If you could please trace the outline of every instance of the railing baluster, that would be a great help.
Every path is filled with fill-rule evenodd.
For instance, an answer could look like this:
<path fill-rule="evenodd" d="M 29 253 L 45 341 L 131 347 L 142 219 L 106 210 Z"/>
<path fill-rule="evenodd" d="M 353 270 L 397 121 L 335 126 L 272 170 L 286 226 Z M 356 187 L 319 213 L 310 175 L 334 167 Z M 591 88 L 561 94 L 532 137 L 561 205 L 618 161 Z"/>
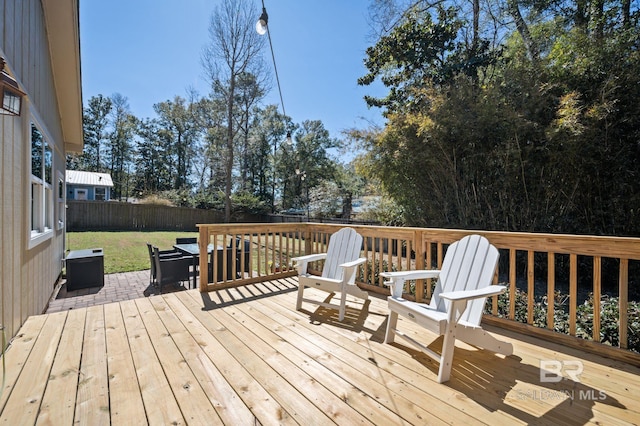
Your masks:
<path fill-rule="evenodd" d="M 416 269 L 432 269 L 432 245 L 431 240 L 426 240 L 426 244 L 422 235 L 420 233 L 420 239 L 417 239 L 418 252 L 416 254 Z M 416 294 L 417 300 L 423 300 L 426 292 L 426 298 L 431 300 L 432 290 L 431 279 L 428 280 L 421 280 L 420 290 L 420 294 Z M 426 257 L 425 254 L 425 247 L 426 249 Z"/>
<path fill-rule="evenodd" d="M 509 281 L 510 279 L 509 288 L 509 309 L 508 318 L 512 320 L 515 319 L 516 297 L 516 251 L 513 247 L 509 251 Z"/>
<path fill-rule="evenodd" d="M 262 261 L 261 257 L 262 253 L 262 239 L 261 235 L 262 235 L 259 231 L 256 235 L 257 239 L 257 248 L 258 246 L 257 255 L 257 275 L 260 276 L 262 275 Z"/>
<path fill-rule="evenodd" d="M 628 348 L 628 272 L 629 260 L 625 258 L 620 258 L 619 285 L 619 341 L 620 347 L 624 349 Z"/>
<path fill-rule="evenodd" d="M 527 259 L 528 257 L 527 264 L 527 324 L 533 324 L 534 316 L 535 287 L 535 278 L 534 274 L 535 264 L 535 252 L 529 249 Z"/>
<path fill-rule="evenodd" d="M 554 330 L 555 314 L 555 255 L 553 252 L 549 252 L 547 256 L 547 329 Z"/>
<path fill-rule="evenodd" d="M 594 256 L 593 261 L 593 332 L 592 336 L 595 342 L 601 342 L 600 333 L 601 302 L 602 264 L 602 260 L 601 256 Z"/>
<path fill-rule="evenodd" d="M 576 335 L 577 306 L 577 254 L 570 254 L 570 283 L 569 301 L 570 305 L 569 322 L 569 333 L 572 337 Z"/>

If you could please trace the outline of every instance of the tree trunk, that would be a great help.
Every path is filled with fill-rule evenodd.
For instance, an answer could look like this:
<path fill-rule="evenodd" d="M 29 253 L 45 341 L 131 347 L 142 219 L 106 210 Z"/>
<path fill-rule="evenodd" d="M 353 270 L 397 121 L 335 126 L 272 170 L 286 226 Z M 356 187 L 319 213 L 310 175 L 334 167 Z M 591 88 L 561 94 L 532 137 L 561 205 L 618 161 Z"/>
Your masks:
<path fill-rule="evenodd" d="M 630 19 L 630 12 L 631 0 L 622 0 L 622 19 L 623 27 L 627 28 L 629 27 L 631 22 Z"/>
<path fill-rule="evenodd" d="M 234 155 L 234 145 L 233 141 L 234 137 L 233 124 L 233 108 L 234 102 L 233 102 L 235 87 L 235 75 L 231 72 L 230 88 L 228 97 L 227 110 L 228 118 L 227 141 L 227 157 L 226 168 L 225 203 L 225 223 L 229 223 L 231 218 L 231 197 L 230 199 L 232 188 L 232 175 Z"/>
<path fill-rule="evenodd" d="M 507 5 L 509 13 L 515 21 L 516 27 L 523 40 L 529 59 L 534 63 L 538 63 L 539 55 L 538 49 L 531 35 L 527 24 L 524 20 L 521 13 L 516 0 L 508 0 Z"/>
<path fill-rule="evenodd" d="M 593 37 L 597 40 L 601 40 L 603 36 L 604 28 L 604 0 L 593 0 L 591 4 L 590 23 L 591 32 Z"/>

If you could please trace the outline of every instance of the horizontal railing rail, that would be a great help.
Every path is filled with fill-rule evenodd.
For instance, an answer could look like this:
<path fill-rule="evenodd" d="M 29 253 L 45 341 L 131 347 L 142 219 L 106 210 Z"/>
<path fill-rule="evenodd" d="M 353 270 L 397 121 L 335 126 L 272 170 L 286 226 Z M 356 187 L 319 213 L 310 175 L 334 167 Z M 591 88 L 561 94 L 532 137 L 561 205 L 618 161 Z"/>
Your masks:
<path fill-rule="evenodd" d="M 380 272 L 392 270 L 435 269 L 440 267 L 448 245 L 471 233 L 483 235 L 500 250 L 501 260 L 493 282 L 508 286 L 506 295 L 495 296 L 488 302 L 485 321 L 498 326 L 550 339 L 581 348 L 589 348 L 640 365 L 640 334 L 638 312 L 640 287 L 640 238 L 570 235 L 357 225 L 350 225 L 364 237 L 362 254 L 369 261 L 359 269 L 357 283 L 362 289 L 388 295 L 388 290 L 383 284 Z M 290 260 L 295 256 L 326 251 L 330 235 L 345 225 L 309 223 L 198 225 L 200 232 L 201 291 L 205 291 L 297 275 Z M 434 283 L 430 279 L 407 283 L 403 297 L 428 303 Z M 208 244 L 216 244 L 216 255 L 202 255 Z M 319 272 L 323 265 L 318 261 L 310 270 Z M 630 282 L 633 286 L 630 301 Z"/>

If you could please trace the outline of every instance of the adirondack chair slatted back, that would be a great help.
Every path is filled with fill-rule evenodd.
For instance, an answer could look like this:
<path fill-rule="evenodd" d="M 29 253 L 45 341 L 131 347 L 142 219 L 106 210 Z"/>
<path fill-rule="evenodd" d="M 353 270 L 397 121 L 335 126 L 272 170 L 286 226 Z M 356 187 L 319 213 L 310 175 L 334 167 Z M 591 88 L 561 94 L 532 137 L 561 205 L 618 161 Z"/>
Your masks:
<path fill-rule="evenodd" d="M 471 290 L 485 287 L 491 285 L 499 257 L 499 252 L 487 239 L 478 235 L 470 235 L 450 245 L 446 252 L 439 278 L 430 303 L 430 307 L 442 312 L 446 312 L 449 302 L 439 297 L 440 292 Z M 486 298 L 480 298 L 470 302 L 460 320 L 479 326 Z"/>
<path fill-rule="evenodd" d="M 327 256 L 322 273 L 322 277 L 327 278 L 338 279 L 342 278 L 342 269 L 338 266 L 343 263 L 353 261 L 359 258 L 362 245 L 363 237 L 352 228 L 344 228 L 333 234 L 330 238 L 327 250 Z M 348 280 L 349 285 L 355 283 L 355 271 Z"/>

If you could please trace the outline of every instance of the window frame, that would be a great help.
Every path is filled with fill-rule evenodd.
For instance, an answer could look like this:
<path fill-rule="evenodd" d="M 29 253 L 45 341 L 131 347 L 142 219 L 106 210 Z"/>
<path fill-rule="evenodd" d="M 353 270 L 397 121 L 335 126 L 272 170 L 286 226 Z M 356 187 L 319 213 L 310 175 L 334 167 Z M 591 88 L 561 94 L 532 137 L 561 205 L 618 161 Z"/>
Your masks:
<path fill-rule="evenodd" d="M 83 201 L 88 201 L 89 199 L 89 190 L 90 189 L 82 187 L 84 188 L 75 188 L 74 191 L 74 200 Z M 79 194 L 83 194 L 84 198 L 80 198 Z"/>
<path fill-rule="evenodd" d="M 31 249 L 52 238 L 56 227 L 54 223 L 54 172 L 55 168 L 53 139 L 41 123 L 32 112 L 26 121 L 28 148 L 27 162 L 29 189 L 28 206 L 28 224 L 27 228 L 28 242 L 28 248 Z M 34 159 L 33 155 L 34 141 L 33 136 L 35 128 L 42 138 L 40 168 L 39 176 L 33 173 Z"/>
<path fill-rule="evenodd" d="M 95 187 L 94 190 L 94 200 L 97 201 L 107 201 L 107 188 L 105 187 Z"/>
<path fill-rule="evenodd" d="M 57 231 L 64 229 L 66 220 L 66 183 L 65 174 L 58 170 L 57 173 L 57 200 L 56 204 L 57 208 L 56 210 L 57 216 Z"/>

